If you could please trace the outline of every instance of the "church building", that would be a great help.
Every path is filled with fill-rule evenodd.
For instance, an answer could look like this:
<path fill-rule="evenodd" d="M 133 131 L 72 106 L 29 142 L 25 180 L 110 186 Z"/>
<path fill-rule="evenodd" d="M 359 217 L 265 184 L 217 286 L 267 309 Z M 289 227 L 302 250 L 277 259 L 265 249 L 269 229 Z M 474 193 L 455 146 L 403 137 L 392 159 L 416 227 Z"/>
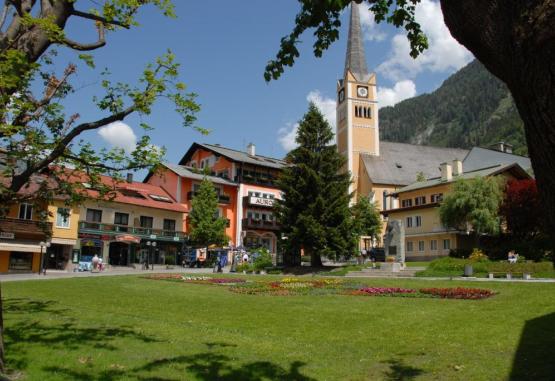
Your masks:
<path fill-rule="evenodd" d="M 352 2 L 345 65 L 343 76 L 337 83 L 336 128 L 337 145 L 338 151 L 346 157 L 346 168 L 352 175 L 353 180 L 350 190 L 354 194 L 353 203 L 360 197 L 367 197 L 378 205 L 379 211 L 401 208 L 397 191 L 419 180 L 434 178 L 440 176 L 440 164 L 445 163 L 461 162 L 465 169 L 470 171 L 495 165 L 516 163 L 525 170 L 532 168 L 528 158 L 512 154 L 510 145 L 500 143 L 496 148 L 486 148 L 476 147 L 469 149 L 438 147 L 384 141 L 380 141 L 379 116 L 379 101 L 377 95 L 377 75 L 369 71 L 366 62 L 359 12 L 359 7 Z M 363 247 L 368 248 L 372 244 L 369 238 L 363 239 Z M 388 222 L 384 220 L 383 233 Z"/>

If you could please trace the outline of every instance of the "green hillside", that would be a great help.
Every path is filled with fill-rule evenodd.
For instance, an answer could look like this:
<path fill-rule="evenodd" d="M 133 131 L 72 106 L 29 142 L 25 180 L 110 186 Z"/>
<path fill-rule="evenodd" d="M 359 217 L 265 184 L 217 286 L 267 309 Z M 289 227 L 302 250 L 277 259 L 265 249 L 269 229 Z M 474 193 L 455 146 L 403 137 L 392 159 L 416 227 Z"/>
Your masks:
<path fill-rule="evenodd" d="M 465 148 L 473 146 L 487 146 L 499 141 L 504 141 L 513 145 L 515 153 L 526 154 L 527 150 L 522 121 L 506 85 L 487 71 L 482 64 L 475 60 L 447 79 L 436 91 L 405 100 L 392 107 L 380 108 L 380 137 L 384 140 L 441 146 Z"/>

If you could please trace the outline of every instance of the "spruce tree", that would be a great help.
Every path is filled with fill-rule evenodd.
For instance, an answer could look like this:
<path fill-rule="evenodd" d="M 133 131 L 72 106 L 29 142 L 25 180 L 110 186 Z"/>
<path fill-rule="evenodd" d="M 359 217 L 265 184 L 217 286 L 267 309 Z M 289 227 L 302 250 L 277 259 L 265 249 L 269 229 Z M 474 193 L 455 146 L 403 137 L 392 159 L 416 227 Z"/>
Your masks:
<path fill-rule="evenodd" d="M 284 198 L 276 203 L 276 214 L 281 225 L 282 234 L 287 237 L 283 242 L 286 253 L 286 264 L 298 264 L 301 249 L 310 256 L 312 266 L 322 266 L 321 256 L 333 259 L 343 256 L 350 257 L 354 252 L 356 245 L 356 239 L 352 233 L 352 221 L 349 206 L 351 196 L 348 189 L 351 181 L 350 173 L 344 171 L 345 158 L 337 152 L 336 145 L 332 144 L 333 134 L 331 128 L 315 105 L 311 103 L 307 112 L 299 124 L 296 140 L 299 146 L 287 154 L 287 160 L 291 165 L 283 170 L 277 185 L 284 193 Z"/>
<path fill-rule="evenodd" d="M 190 238 L 193 244 L 203 247 L 207 247 L 213 244 L 221 246 L 227 244 L 229 240 L 225 233 L 226 224 L 226 220 L 218 216 L 218 195 L 212 183 L 206 178 L 204 178 L 198 191 L 192 199 L 192 209 L 189 214 L 190 232 Z"/>

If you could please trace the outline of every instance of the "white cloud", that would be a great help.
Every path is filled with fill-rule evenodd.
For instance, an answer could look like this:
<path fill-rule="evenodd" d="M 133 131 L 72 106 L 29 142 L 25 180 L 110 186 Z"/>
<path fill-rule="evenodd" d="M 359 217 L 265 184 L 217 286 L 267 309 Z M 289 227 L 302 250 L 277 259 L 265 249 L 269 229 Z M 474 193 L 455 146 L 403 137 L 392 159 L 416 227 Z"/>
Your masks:
<path fill-rule="evenodd" d="M 413 78 L 422 71 L 442 72 L 458 70 L 472 60 L 472 54 L 456 41 L 451 35 L 444 23 L 440 6 L 438 2 L 431 0 L 423 0 L 416 8 L 416 21 L 420 23 L 424 32 L 428 38 L 429 46 L 416 60 L 409 56 L 410 48 L 405 32 L 397 34 L 392 38 L 391 49 L 388 59 L 378 66 L 377 71 L 389 79 L 396 81 Z"/>
<path fill-rule="evenodd" d="M 321 94 L 319 90 L 314 90 L 308 93 L 306 100 L 309 102 L 313 102 L 323 115 L 330 125 L 335 135 L 336 117 L 336 103 L 335 99 L 326 97 Z M 287 123 L 285 127 L 280 128 L 278 131 L 278 141 L 285 150 L 289 151 L 295 148 L 297 144 L 295 140 L 299 123 Z"/>
<path fill-rule="evenodd" d="M 369 9 L 368 4 L 362 3 L 358 5 L 359 9 L 360 19 L 361 25 L 363 32 L 363 38 L 368 41 L 383 41 L 388 36 L 385 32 L 379 28 L 378 24 L 376 24 L 373 13 Z"/>
<path fill-rule="evenodd" d="M 109 124 L 99 129 L 98 133 L 106 142 L 115 147 L 123 148 L 126 152 L 130 153 L 134 150 L 136 146 L 137 138 L 130 126 L 120 121 L 118 121 Z"/>
<path fill-rule="evenodd" d="M 399 102 L 408 98 L 414 97 L 416 94 L 416 88 L 415 83 L 411 80 L 404 80 L 396 83 L 393 88 L 378 87 L 378 98 L 380 107 L 392 106 Z"/>

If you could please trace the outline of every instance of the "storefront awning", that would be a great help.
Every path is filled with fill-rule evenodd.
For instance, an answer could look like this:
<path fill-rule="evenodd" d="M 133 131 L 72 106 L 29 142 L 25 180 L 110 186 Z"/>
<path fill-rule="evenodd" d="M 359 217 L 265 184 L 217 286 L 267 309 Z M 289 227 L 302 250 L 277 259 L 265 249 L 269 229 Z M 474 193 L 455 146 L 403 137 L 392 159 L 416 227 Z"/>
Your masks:
<path fill-rule="evenodd" d="M 0 242 L 0 250 L 3 251 L 27 252 L 39 253 L 41 252 L 41 248 L 39 244 L 34 244 L 22 241 L 15 241 L 13 242 Z"/>
<path fill-rule="evenodd" d="M 53 244 L 68 245 L 76 245 L 76 240 L 74 239 L 69 239 L 57 238 L 53 237 L 51 240 L 52 245 Z"/>
<path fill-rule="evenodd" d="M 141 239 L 139 237 L 132 235 L 128 234 L 124 234 L 126 235 L 119 235 L 115 236 L 115 240 L 118 242 L 129 243 L 140 243 Z"/>

